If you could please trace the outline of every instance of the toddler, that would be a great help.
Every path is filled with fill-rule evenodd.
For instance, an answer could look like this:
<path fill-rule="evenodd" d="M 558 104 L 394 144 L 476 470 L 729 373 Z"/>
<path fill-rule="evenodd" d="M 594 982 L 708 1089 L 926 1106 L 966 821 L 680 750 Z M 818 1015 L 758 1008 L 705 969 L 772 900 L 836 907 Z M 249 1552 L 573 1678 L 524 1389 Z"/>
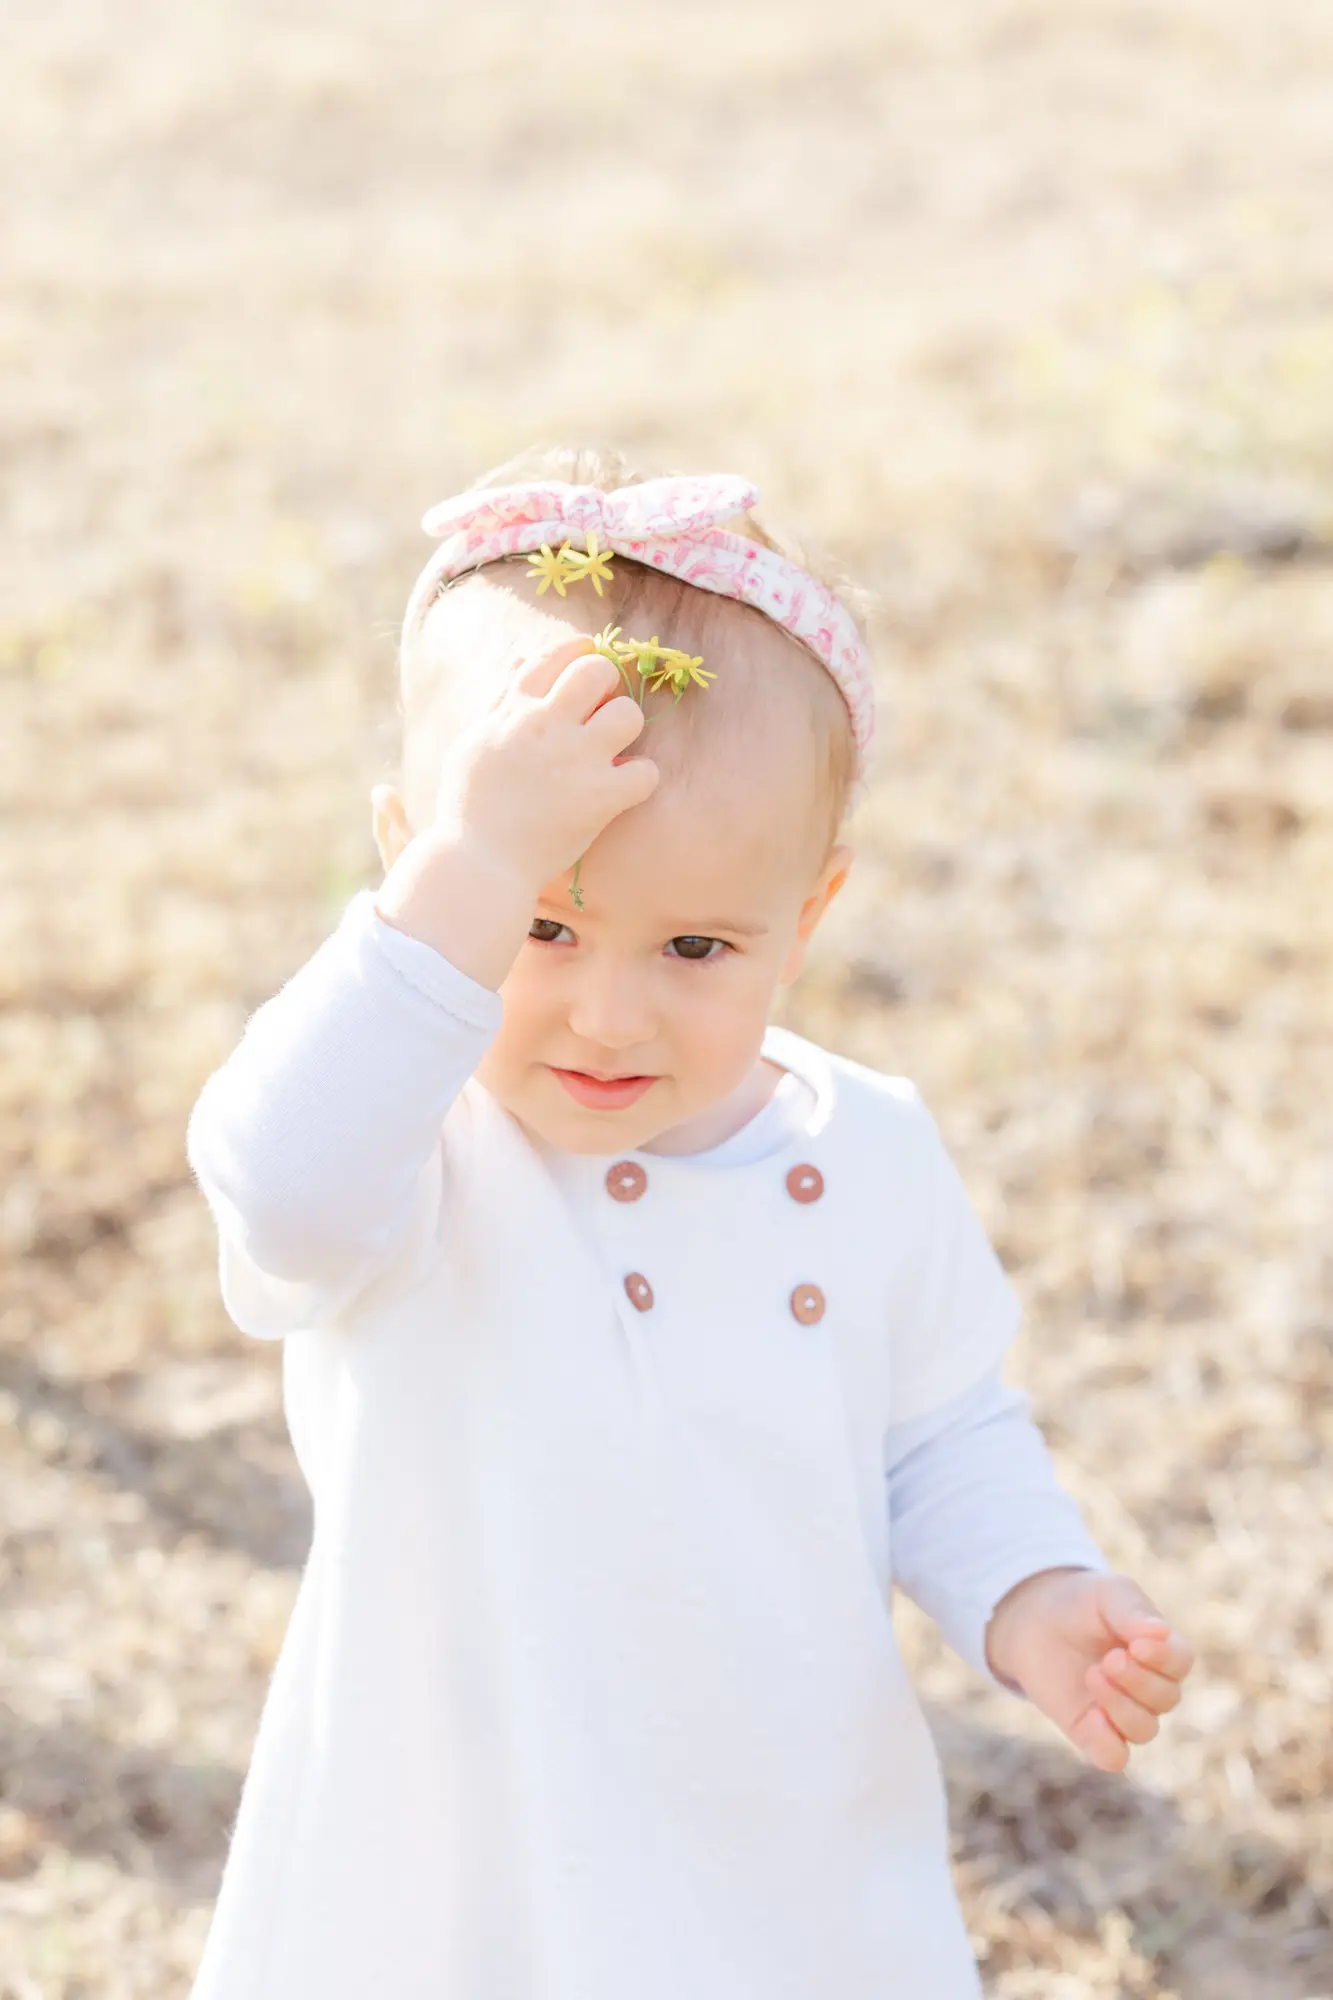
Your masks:
<path fill-rule="evenodd" d="M 188 1155 L 218 1223 L 222 1298 L 245 1334 L 282 1341 L 286 1418 L 313 1504 L 314 1538 L 263 1711 L 194 2000 L 967 2000 L 981 1989 L 950 1875 L 945 1803 L 931 1738 L 894 1640 L 891 1591 L 905 1589 L 980 1674 L 1036 1704 L 1096 1766 L 1118 1771 L 1178 1699 L 1191 1651 L 1130 1579 L 1113 1574 L 1056 1480 L 1023 1396 L 1001 1380 L 1020 1308 L 913 1083 L 854 1064 L 767 1020 L 852 861 L 839 831 L 866 767 L 873 699 L 859 618 L 751 516 L 754 488 L 731 476 L 639 480 L 608 453 L 525 454 L 426 516 L 440 543 L 410 600 L 402 644 L 402 787 L 376 787 L 372 823 L 386 874 L 250 1023 L 192 1111 Z"/>

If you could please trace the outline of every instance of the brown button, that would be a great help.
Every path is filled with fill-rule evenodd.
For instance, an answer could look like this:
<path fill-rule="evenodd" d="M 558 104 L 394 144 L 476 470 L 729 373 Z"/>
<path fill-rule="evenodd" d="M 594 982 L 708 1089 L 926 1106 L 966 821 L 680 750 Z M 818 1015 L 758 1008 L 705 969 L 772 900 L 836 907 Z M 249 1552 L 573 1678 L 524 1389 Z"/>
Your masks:
<path fill-rule="evenodd" d="M 823 1316 L 825 1309 L 824 1295 L 818 1286 L 811 1284 L 801 1284 L 791 1292 L 790 1305 L 794 1316 L 801 1324 L 808 1325 L 818 1322 Z"/>
<path fill-rule="evenodd" d="M 807 1204 L 818 1200 L 824 1191 L 824 1181 L 819 1169 L 811 1164 L 803 1163 L 792 1168 L 785 1179 L 788 1192 L 798 1203 Z"/>
<path fill-rule="evenodd" d="M 612 1197 L 620 1202 L 626 1203 L 635 1201 L 641 1197 L 647 1187 L 647 1175 L 637 1162 L 626 1160 L 617 1163 L 611 1167 L 606 1176 L 606 1186 Z"/>
<path fill-rule="evenodd" d="M 641 1312 L 645 1312 L 651 1308 L 654 1302 L 654 1297 L 651 1286 L 643 1275 L 633 1271 L 624 1278 L 624 1288 L 632 1304 Z"/>

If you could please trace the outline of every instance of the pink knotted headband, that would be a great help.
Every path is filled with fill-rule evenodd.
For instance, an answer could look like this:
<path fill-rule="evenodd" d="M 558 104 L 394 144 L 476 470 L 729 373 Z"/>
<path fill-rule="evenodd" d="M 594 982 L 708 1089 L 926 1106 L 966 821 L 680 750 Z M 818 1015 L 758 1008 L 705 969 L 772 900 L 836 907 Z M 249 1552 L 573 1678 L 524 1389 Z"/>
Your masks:
<path fill-rule="evenodd" d="M 707 591 L 749 603 L 801 641 L 825 666 L 842 694 L 851 718 L 861 776 L 874 731 L 875 706 L 868 654 L 854 619 L 828 588 L 781 555 L 719 525 L 752 507 L 758 490 L 743 478 L 721 474 L 662 477 L 609 491 L 550 480 L 471 490 L 439 503 L 422 518 L 425 532 L 443 538 L 415 584 L 406 612 L 404 633 L 414 631 L 445 581 L 505 556 L 535 552 L 547 543 L 585 544 L 591 534 L 601 546 Z"/>

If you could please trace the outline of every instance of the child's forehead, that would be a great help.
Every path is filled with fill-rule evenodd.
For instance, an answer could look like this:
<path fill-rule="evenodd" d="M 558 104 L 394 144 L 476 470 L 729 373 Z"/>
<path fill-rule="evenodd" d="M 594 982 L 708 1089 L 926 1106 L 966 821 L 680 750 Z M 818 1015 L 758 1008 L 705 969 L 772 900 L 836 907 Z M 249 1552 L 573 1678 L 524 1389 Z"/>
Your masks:
<path fill-rule="evenodd" d="M 738 772 L 693 782 L 667 778 L 649 800 L 610 823 L 586 854 L 580 876 L 589 920 L 618 928 L 668 934 L 683 930 L 731 930 L 761 934 L 779 923 L 791 904 L 804 899 L 816 857 L 789 805 L 784 810 L 779 787 L 758 773 Z M 569 899 L 562 880 L 550 889 L 562 910 Z"/>

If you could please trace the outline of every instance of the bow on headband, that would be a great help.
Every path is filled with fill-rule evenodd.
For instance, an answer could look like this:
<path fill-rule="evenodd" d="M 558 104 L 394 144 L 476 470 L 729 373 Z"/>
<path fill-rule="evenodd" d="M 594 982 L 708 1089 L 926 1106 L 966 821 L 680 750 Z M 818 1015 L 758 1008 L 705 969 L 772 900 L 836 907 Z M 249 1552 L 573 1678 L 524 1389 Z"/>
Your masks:
<path fill-rule="evenodd" d="M 465 493 L 438 504 L 425 515 L 422 525 L 427 533 L 440 538 L 461 530 L 485 535 L 524 523 L 549 524 L 571 536 L 595 532 L 605 545 L 676 536 L 695 536 L 747 510 L 758 499 L 757 489 L 749 482 L 731 475 L 662 477 L 610 491 L 558 482 L 524 484 Z"/>
<path fill-rule="evenodd" d="M 405 635 L 416 629 L 443 583 L 484 564 L 563 540 L 585 545 L 590 541 L 699 588 L 753 605 L 816 654 L 839 688 L 851 717 L 861 775 L 874 730 L 874 698 L 868 657 L 859 630 L 847 610 L 825 586 L 779 554 L 721 525 L 746 511 L 759 497 L 754 485 L 736 475 L 667 476 L 611 490 L 546 480 L 471 490 L 441 502 L 423 517 L 424 529 L 442 540 L 414 586 L 404 625 Z"/>

